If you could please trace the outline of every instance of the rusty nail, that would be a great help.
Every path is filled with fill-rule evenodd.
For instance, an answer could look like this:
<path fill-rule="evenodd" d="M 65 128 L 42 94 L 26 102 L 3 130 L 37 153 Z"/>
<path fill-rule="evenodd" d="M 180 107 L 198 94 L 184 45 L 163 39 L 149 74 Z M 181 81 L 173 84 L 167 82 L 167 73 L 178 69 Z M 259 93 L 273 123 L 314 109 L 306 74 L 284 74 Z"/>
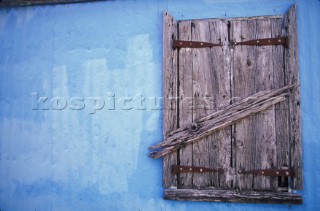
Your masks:
<path fill-rule="evenodd" d="M 194 131 L 198 129 L 198 125 L 196 123 L 192 123 L 191 125 L 191 129 Z"/>

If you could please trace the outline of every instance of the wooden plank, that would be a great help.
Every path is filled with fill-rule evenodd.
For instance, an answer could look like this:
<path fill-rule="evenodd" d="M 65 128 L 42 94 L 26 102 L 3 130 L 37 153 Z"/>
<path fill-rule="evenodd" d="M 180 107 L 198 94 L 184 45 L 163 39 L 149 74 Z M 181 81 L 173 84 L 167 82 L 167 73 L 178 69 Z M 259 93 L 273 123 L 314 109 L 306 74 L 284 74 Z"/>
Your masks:
<path fill-rule="evenodd" d="M 184 200 L 193 201 L 218 202 L 226 202 L 249 203 L 263 203 L 274 204 L 272 203 L 281 204 L 302 204 L 303 200 L 301 196 L 297 194 L 292 194 L 285 192 L 276 192 L 272 191 L 268 192 L 258 191 L 243 191 L 239 192 L 234 190 L 220 190 L 210 189 L 206 190 L 184 189 L 165 189 L 164 195 L 164 199 L 171 200 L 175 200 L 186 201 Z"/>
<path fill-rule="evenodd" d="M 234 129 L 236 144 L 235 154 L 236 158 L 236 165 L 238 169 L 249 169 L 270 168 L 275 166 L 276 160 L 275 112 L 273 107 L 235 125 Z M 272 46 L 236 46 L 234 50 L 233 69 L 234 80 L 233 97 L 238 98 L 242 98 L 259 91 L 269 89 L 273 87 L 273 68 L 269 68 L 272 64 Z M 270 20 L 266 18 L 257 20 L 247 20 L 231 22 L 232 28 L 232 39 L 237 42 L 271 37 L 271 27 Z M 260 190 L 273 189 L 277 184 L 277 180 L 273 178 L 260 176 L 238 175 L 237 184 L 238 188 L 250 189 L 252 188 Z"/>
<path fill-rule="evenodd" d="M 225 19 L 217 18 L 210 18 L 196 19 L 197 20 L 205 20 L 209 21 L 214 20 L 224 20 L 228 22 L 229 21 L 234 21 L 249 20 L 254 19 L 256 20 L 268 18 L 271 19 L 282 19 L 283 17 L 283 15 L 268 15 L 266 16 L 260 16 L 244 17 L 240 17 L 224 18 Z M 194 19 L 186 19 L 183 21 L 191 21 L 196 20 Z"/>
<path fill-rule="evenodd" d="M 276 151 L 276 140 L 275 117 L 274 106 L 254 116 L 253 127 L 255 143 L 255 148 L 252 148 L 254 167 L 254 169 L 267 169 L 274 168 L 276 164 L 276 160 L 277 156 Z M 248 81 L 254 83 L 255 92 L 270 89 L 274 86 L 273 76 L 272 46 L 259 46 L 253 47 L 255 50 L 255 56 L 254 81 Z M 277 177 L 254 176 L 254 183 L 253 188 L 256 190 L 262 190 L 277 189 Z M 271 25 L 270 20 L 266 18 L 267 19 L 256 20 L 256 39 L 268 38 L 271 37 Z"/>
<path fill-rule="evenodd" d="M 192 122 L 193 121 L 197 120 L 204 116 L 208 115 L 208 110 L 203 107 L 212 107 L 214 103 L 209 102 L 209 104 L 205 102 L 206 97 L 210 97 L 213 96 L 213 87 L 211 86 L 214 81 L 212 73 L 212 62 L 210 52 L 210 48 L 197 48 L 193 50 L 193 55 L 192 53 L 193 61 L 192 81 L 193 91 L 193 99 L 194 103 L 193 116 Z M 209 167 L 209 152 L 214 153 L 214 151 L 209 151 L 209 140 L 212 139 L 212 135 L 204 138 L 201 141 L 193 143 L 193 166 L 200 166 Z M 210 42 L 211 32 L 208 20 L 202 21 L 192 21 L 192 41 L 199 41 Z M 210 185 L 210 173 L 206 173 L 200 174 L 194 173 L 193 180 L 193 186 L 197 188 L 205 187 Z"/>
<path fill-rule="evenodd" d="M 276 140 L 276 151 L 277 157 L 276 155 L 277 160 L 276 167 L 278 169 L 284 168 L 288 168 L 290 160 L 289 159 L 289 146 L 290 148 L 289 140 L 290 142 L 289 133 L 288 104 L 288 100 L 275 105 L 275 118 Z M 274 72 L 274 88 L 280 88 L 285 86 L 284 56 L 284 49 L 285 47 L 281 45 L 277 45 L 272 47 L 273 72 Z M 284 35 L 282 32 L 282 19 L 272 19 L 271 22 L 271 29 L 272 37 L 279 37 Z M 279 177 L 278 185 L 280 189 L 287 189 L 288 185 L 285 177 Z"/>
<path fill-rule="evenodd" d="M 202 48 L 193 50 L 193 90 L 194 104 L 196 108 L 193 113 L 193 122 L 201 118 L 206 116 L 211 113 L 229 105 L 230 93 L 229 70 L 226 65 L 226 52 L 228 48 L 226 41 L 227 39 L 227 21 L 216 19 L 214 20 L 201 20 L 193 21 L 192 30 L 192 41 L 202 41 L 214 43 L 226 42 L 223 47 Z M 207 166 L 213 168 L 221 168 L 228 170 L 230 166 L 231 152 L 231 142 L 230 127 L 216 132 L 204 138 L 200 141 L 193 144 L 193 164 L 196 166 Z M 208 173 L 206 174 L 194 174 L 193 185 L 198 188 L 200 187 L 215 186 L 219 187 L 226 186 L 226 174 Z"/>
<path fill-rule="evenodd" d="M 107 1 L 109 0 L 1 0 L 0 3 L 0 7 L 12 7 L 27 6 L 44 5 L 63 4 L 77 3 L 92 2 Z"/>
<path fill-rule="evenodd" d="M 301 128 L 300 100 L 300 92 L 299 87 L 293 96 L 292 95 L 289 101 L 289 110 L 290 150 L 290 168 L 297 169 L 297 176 L 294 180 L 293 189 L 303 189 L 302 161 L 302 151 Z M 293 5 L 285 15 L 284 18 L 284 22 L 283 26 L 287 33 L 287 36 L 289 36 L 289 46 L 285 50 L 285 66 L 286 82 L 288 85 L 295 84 L 299 84 L 298 57 L 297 21 L 296 12 L 296 5 Z"/>
<path fill-rule="evenodd" d="M 192 55 L 193 49 L 187 48 L 179 48 L 178 71 L 179 76 L 178 80 L 179 92 L 178 94 L 180 102 L 179 103 L 179 127 L 184 127 L 188 125 L 192 122 L 192 110 L 193 102 L 192 98 L 193 94 L 192 77 L 192 66 L 193 64 L 192 59 Z M 190 41 L 192 40 L 191 27 L 191 21 L 182 21 L 178 23 L 178 38 L 181 40 Z M 193 164 L 192 154 L 193 146 L 191 145 L 180 149 L 178 153 L 179 155 L 179 165 L 192 166 Z M 193 173 L 180 173 L 179 178 L 179 188 L 187 187 L 191 187 L 193 182 Z"/>
<path fill-rule="evenodd" d="M 242 45 L 241 46 L 237 46 L 232 50 L 233 56 L 232 60 L 233 66 L 232 65 L 233 85 L 233 94 L 232 92 L 233 104 L 238 99 L 243 99 L 255 93 L 254 80 L 255 56 L 254 47 Z M 234 149 L 235 153 L 236 170 L 245 169 L 254 169 L 254 155 L 251 150 L 255 148 L 255 142 L 253 130 L 253 121 L 254 117 L 247 117 L 233 126 L 233 136 L 235 140 Z M 239 21 L 230 21 L 230 36 L 232 41 L 239 42 L 256 38 L 256 20 L 241 20 Z M 245 175 L 237 174 L 236 179 L 235 188 L 242 189 L 253 189 L 253 175 Z"/>
<path fill-rule="evenodd" d="M 173 50 L 172 46 L 173 38 L 177 38 L 177 23 L 170 14 L 166 10 L 163 13 L 163 95 L 164 99 L 163 106 L 163 136 L 166 137 L 168 132 L 172 131 L 178 127 L 177 120 L 178 111 L 175 99 L 177 99 L 177 50 Z M 164 157 L 163 162 L 163 177 L 164 187 L 177 186 L 177 181 L 176 177 L 172 172 L 171 165 L 177 165 L 177 153 L 175 152 L 171 154 Z"/>
<path fill-rule="evenodd" d="M 212 95 L 208 95 L 212 98 L 213 103 L 212 108 L 208 111 L 217 111 L 230 105 L 231 92 L 230 91 L 230 60 L 228 37 L 228 22 L 224 20 L 209 20 L 210 36 L 210 41 L 214 43 L 222 42 L 224 46 L 217 48 L 210 48 L 210 57 L 212 65 L 211 70 L 212 79 L 208 82 L 212 87 Z M 209 143 L 209 166 L 212 168 L 221 168 L 226 172 L 223 174 L 211 173 L 210 177 L 211 179 L 211 184 L 216 187 L 232 188 L 232 184 L 233 176 L 231 170 L 231 125 L 214 133 L 211 137 Z"/>
<path fill-rule="evenodd" d="M 153 149 L 161 147 L 163 148 L 159 151 L 153 152 L 148 155 L 154 158 L 158 158 L 184 146 L 185 146 L 211 134 L 212 133 L 227 127 L 243 119 L 266 109 L 276 104 L 285 100 L 287 95 L 288 95 L 287 91 L 295 87 L 284 87 L 280 89 L 268 91 L 263 91 L 244 99 L 238 103 L 216 112 L 215 113 L 201 119 L 193 124 L 198 126 L 194 129 L 189 126 L 185 128 L 180 128 L 174 131 L 174 137 L 179 138 L 168 141 L 164 141 L 163 144 L 159 144 L 151 147 Z M 171 139 L 170 132 L 167 139 Z"/>

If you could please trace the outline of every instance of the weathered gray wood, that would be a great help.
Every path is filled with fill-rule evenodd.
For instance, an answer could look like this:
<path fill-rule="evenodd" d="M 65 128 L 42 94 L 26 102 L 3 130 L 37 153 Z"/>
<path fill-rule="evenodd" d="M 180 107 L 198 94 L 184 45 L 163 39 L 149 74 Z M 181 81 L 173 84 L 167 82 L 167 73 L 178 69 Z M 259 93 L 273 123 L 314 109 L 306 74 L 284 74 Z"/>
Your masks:
<path fill-rule="evenodd" d="M 164 199 L 186 201 L 184 200 L 192 201 L 196 201 L 219 202 L 229 202 L 252 203 L 266 203 L 271 204 L 269 203 L 284 204 L 302 204 L 303 202 L 302 197 L 296 194 L 292 194 L 285 192 L 279 192 L 271 191 L 273 192 L 253 191 L 244 191 L 238 192 L 234 190 L 223 190 L 209 189 L 205 190 L 187 189 L 165 189 L 164 195 Z"/>
<path fill-rule="evenodd" d="M 244 120 L 234 126 L 235 147 L 236 165 L 238 169 L 248 169 L 269 168 L 274 166 L 276 161 L 276 147 L 274 106 L 250 118 Z M 234 50 L 233 66 L 234 86 L 233 97 L 238 98 L 242 98 L 262 90 L 269 89 L 273 86 L 273 68 L 269 68 L 272 64 L 272 46 L 236 46 Z M 231 21 L 231 36 L 233 41 L 240 42 L 255 39 L 266 38 L 271 37 L 271 30 L 270 19 L 265 18 L 257 20 L 253 19 L 249 20 Z M 272 178 L 258 176 L 238 175 L 236 187 L 246 189 L 270 189 L 277 185 L 276 180 Z"/>
<path fill-rule="evenodd" d="M 252 82 L 254 79 L 254 71 L 255 63 L 254 59 L 255 55 L 251 46 L 240 45 L 242 46 L 236 46 L 233 50 L 233 59 L 232 57 L 233 66 L 232 70 L 234 79 L 233 80 L 233 90 L 232 97 L 234 100 L 244 98 L 254 94 L 254 85 Z M 255 146 L 254 135 L 252 129 L 253 117 L 249 117 L 244 119 L 233 126 L 233 136 L 235 140 L 235 148 L 232 150 L 235 151 L 236 169 L 254 169 L 254 163 L 250 162 L 254 159 L 252 156 L 251 147 Z M 230 36 L 232 41 L 239 42 L 246 40 L 255 39 L 256 20 L 238 20 L 236 21 L 230 21 Z M 244 189 L 252 189 L 253 181 L 253 175 L 243 175 L 237 174 L 235 184 L 235 188 Z"/>
<path fill-rule="evenodd" d="M 171 142 L 165 142 L 152 147 L 152 148 L 161 146 L 165 148 L 156 153 L 150 153 L 150 156 L 154 158 L 158 158 L 180 148 L 209 135 L 211 133 L 231 125 L 240 120 L 251 115 L 255 114 L 268 108 L 276 104 L 285 100 L 286 92 L 289 88 L 290 89 L 294 87 L 284 87 L 284 88 L 267 92 L 263 91 L 258 93 L 252 97 L 247 98 L 241 101 L 237 104 L 233 106 L 230 106 L 225 109 L 218 111 L 211 115 L 209 119 L 206 117 L 196 122 L 197 126 L 197 130 L 193 130 L 189 127 L 182 129 L 178 129 L 176 135 L 180 136 L 179 139 L 175 139 Z M 260 96 L 257 98 L 254 96 Z M 273 94 L 277 93 L 277 95 Z"/>
<path fill-rule="evenodd" d="M 227 47 L 212 47 L 214 48 L 196 49 L 193 50 L 193 93 L 195 105 L 196 108 L 193 113 L 193 122 L 219 109 L 229 105 L 228 99 L 230 98 L 230 83 L 225 83 L 229 81 L 229 69 L 225 69 L 226 58 L 224 50 Z M 229 128 L 228 128 L 209 135 L 209 136 L 202 138 L 202 140 L 193 144 L 193 164 L 196 166 L 208 166 L 212 168 L 226 167 L 224 169 L 230 168 L 230 151 L 231 147 L 230 142 L 231 138 Z M 217 19 L 215 20 L 203 20 L 193 21 L 192 36 L 192 40 L 197 41 L 205 41 L 213 43 L 219 43 L 227 40 L 227 22 Z M 216 173 L 208 173 L 206 174 L 194 174 L 193 183 L 195 187 L 206 187 L 211 185 L 220 187 L 225 185 L 225 174 L 220 175 Z"/>
<path fill-rule="evenodd" d="M 230 76 L 229 57 L 230 59 L 228 40 L 228 24 L 226 20 L 216 20 L 209 20 L 210 38 L 210 42 L 215 43 L 223 42 L 223 47 L 210 48 L 211 72 L 209 72 L 211 77 L 209 82 L 207 81 L 208 86 L 211 86 L 212 94 L 209 94 L 211 104 L 211 109 L 206 112 L 211 113 L 217 111 L 230 105 L 230 82 Z M 231 154 L 231 127 L 226 127 L 226 128 L 213 133 L 209 140 L 208 146 L 209 152 L 209 166 L 212 168 L 221 168 L 225 170 L 224 174 L 211 173 L 210 178 L 210 182 L 213 186 L 230 188 L 232 183 L 232 175 L 230 174 Z"/>
<path fill-rule="evenodd" d="M 254 169 L 260 169 L 258 168 L 266 169 L 275 168 L 277 155 L 276 152 L 276 141 L 275 118 L 275 114 L 274 105 L 266 110 L 254 116 L 253 128 L 255 143 L 255 148 L 251 148 L 254 159 Z M 255 59 L 256 65 L 255 70 L 254 81 L 249 81 L 249 83 L 254 83 L 255 91 L 256 92 L 272 88 L 274 85 L 272 46 L 255 46 Z M 277 178 L 273 177 L 258 176 L 254 176 L 254 190 L 262 190 L 277 189 Z M 256 38 L 259 39 L 271 37 L 271 24 L 270 19 L 267 18 L 256 21 Z"/>
<path fill-rule="evenodd" d="M 193 110 L 193 121 L 197 120 L 207 115 L 208 110 L 203 107 L 211 107 L 213 103 L 206 103 L 206 97 L 213 96 L 213 91 L 212 84 L 214 81 L 212 74 L 212 62 L 210 52 L 210 48 L 197 48 L 193 50 L 193 55 L 192 53 L 193 61 L 192 66 L 193 70 L 192 75 L 192 79 L 194 104 L 195 108 Z M 199 166 L 209 167 L 209 140 L 213 138 L 211 134 L 210 136 L 202 138 L 202 140 L 198 142 L 193 143 L 193 166 Z M 211 33 L 209 21 L 192 21 L 192 41 L 201 41 L 210 42 Z M 193 186 L 197 188 L 204 187 L 210 185 L 210 174 L 208 173 L 199 174 L 195 173 L 193 177 Z"/>
<path fill-rule="evenodd" d="M 299 87 L 293 96 L 289 99 L 289 113 L 290 147 L 290 168 L 297 169 L 297 176 L 294 180 L 294 189 L 303 189 L 302 163 L 302 151 L 301 128 L 300 101 L 300 92 Z M 298 58 L 297 20 L 296 13 L 296 5 L 293 5 L 285 15 L 284 18 L 284 27 L 287 32 L 287 36 L 289 36 L 289 45 L 285 52 L 285 64 L 286 84 L 290 85 L 293 84 L 299 84 Z"/>
<path fill-rule="evenodd" d="M 248 202 L 294 203 L 303 199 L 299 196 L 285 193 L 267 192 L 247 192 L 243 195 L 245 189 L 266 190 L 278 190 L 278 177 L 239 175 L 236 171 L 240 169 L 282 168 L 288 166 L 293 169 L 298 169 L 298 178 L 294 180 L 294 188 L 302 187 L 301 150 L 300 117 L 296 118 L 295 113 L 300 110 L 299 105 L 299 91 L 291 96 L 290 100 L 285 101 L 289 87 L 278 90 L 276 94 L 271 91 L 264 91 L 260 97 L 258 91 L 284 87 L 293 84 L 295 89 L 299 82 L 298 74 L 295 5 L 285 16 L 281 27 L 282 17 L 260 17 L 250 18 L 194 20 L 188 21 L 179 21 L 180 26 L 178 32 L 182 32 L 178 38 L 182 40 L 202 41 L 216 43 L 220 41 L 224 43 L 223 47 L 204 48 L 198 49 L 183 48 L 173 51 L 170 45 L 172 60 L 171 67 L 176 66 L 176 70 L 170 70 L 174 77 L 172 86 L 166 89 L 164 80 L 164 93 L 171 89 L 171 96 L 179 97 L 179 103 L 175 109 L 173 100 L 169 103 L 173 110 L 168 118 L 174 121 L 174 126 L 164 134 L 164 140 L 161 144 L 155 145 L 151 149 L 163 148 L 150 154 L 154 159 L 165 155 L 164 164 L 165 171 L 164 182 L 169 181 L 166 187 L 175 186 L 179 188 L 200 188 L 205 189 L 212 186 L 221 188 L 239 188 L 241 193 L 240 201 Z M 232 48 L 227 38 L 237 42 L 260 38 L 276 37 L 281 36 L 291 36 L 289 49 L 281 45 L 275 46 L 251 46 L 239 45 Z M 214 173 L 201 173 L 177 174 L 178 178 L 170 172 L 173 164 L 214 168 L 223 167 L 225 174 L 218 175 Z M 208 190 L 200 190 L 195 196 L 191 196 L 190 200 L 203 201 L 213 201 L 220 200 L 219 196 L 210 197 L 206 196 Z M 183 200 L 188 200 L 188 192 L 179 196 Z M 177 35 L 173 32 L 169 38 L 172 43 L 172 37 Z M 252 95 L 256 97 L 248 99 L 243 99 Z M 197 128 L 192 129 L 192 121 Z M 205 105 L 212 109 L 204 109 Z M 173 153 L 179 148 L 178 154 Z M 228 196 L 222 199 L 228 201 Z M 230 21 L 230 28 L 226 25 Z M 197 109 L 191 111 L 192 106 Z M 167 189 L 171 192 L 175 189 Z M 175 53 L 179 52 L 180 56 Z"/>
<path fill-rule="evenodd" d="M 179 94 L 178 94 L 180 102 L 179 103 L 179 127 L 184 127 L 192 122 L 193 114 L 192 108 L 194 103 L 192 98 L 193 94 L 193 85 L 192 70 L 193 60 L 192 55 L 193 49 L 187 48 L 181 48 L 178 55 L 179 57 L 179 63 L 178 67 L 179 77 L 179 81 L 177 85 L 179 86 Z M 180 149 L 178 153 L 179 155 L 179 161 L 180 165 L 193 166 L 193 147 L 194 146 L 190 145 Z M 192 40 L 191 27 L 191 21 L 183 21 L 178 23 L 178 36 L 180 40 L 190 41 Z M 180 173 L 178 180 L 179 187 L 191 187 L 193 180 L 193 174 Z"/>
<path fill-rule="evenodd" d="M 285 167 L 289 168 L 289 151 L 290 143 L 289 145 L 290 137 L 289 139 L 288 104 L 288 99 L 285 101 L 275 105 L 275 117 L 276 139 L 276 157 L 277 162 L 275 168 L 280 169 Z M 280 88 L 285 86 L 284 56 L 284 49 L 285 47 L 281 45 L 277 45 L 272 47 L 273 72 L 274 72 L 274 88 Z M 271 29 L 272 37 L 276 37 L 285 36 L 282 32 L 282 19 L 275 19 L 271 21 Z M 288 188 L 284 177 L 282 177 L 279 182 L 278 189 L 286 189 Z"/>
<path fill-rule="evenodd" d="M 163 107 L 163 136 L 166 137 L 168 132 L 172 131 L 178 127 L 177 122 L 177 112 L 178 112 L 176 103 L 177 95 L 177 50 L 173 50 L 172 46 L 173 38 L 177 38 L 177 23 L 170 14 L 166 11 L 164 11 L 163 16 L 163 94 L 164 98 Z M 177 165 L 177 153 L 175 152 L 171 154 L 164 157 L 163 162 L 163 177 L 164 187 L 177 186 L 177 182 L 176 175 L 172 174 L 171 167 L 173 165 Z"/>
<path fill-rule="evenodd" d="M 272 98 L 282 96 L 282 94 L 289 95 L 289 91 L 294 91 L 298 86 L 287 86 L 277 89 L 263 91 L 256 93 L 253 95 L 243 99 L 237 102 L 211 114 L 198 120 L 194 122 L 198 126 L 195 132 L 199 134 L 199 128 L 203 127 L 204 125 L 209 124 L 211 119 L 224 118 L 229 116 L 235 112 L 242 111 L 243 109 L 247 109 L 251 106 L 261 104 L 267 100 L 273 100 L 269 98 Z M 184 136 L 185 133 L 192 133 L 191 123 L 188 127 L 182 127 L 167 133 L 167 136 L 164 141 L 156 145 L 149 147 L 151 149 L 155 149 L 166 146 L 170 146 L 175 143 Z"/>
<path fill-rule="evenodd" d="M 77 3 L 90 2 L 107 1 L 109 0 L 1 0 L 0 3 L 0 7 L 8 7 L 27 6 L 44 5 L 57 4 L 64 4 Z"/>

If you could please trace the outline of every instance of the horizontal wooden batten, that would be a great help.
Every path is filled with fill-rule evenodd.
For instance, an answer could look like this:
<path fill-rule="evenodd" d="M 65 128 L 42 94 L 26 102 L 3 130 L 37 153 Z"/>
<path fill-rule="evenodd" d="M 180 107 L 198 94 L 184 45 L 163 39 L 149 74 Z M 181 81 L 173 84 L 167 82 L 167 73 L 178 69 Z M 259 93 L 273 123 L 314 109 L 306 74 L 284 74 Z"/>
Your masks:
<path fill-rule="evenodd" d="M 219 190 L 209 189 L 205 190 L 189 189 L 175 189 L 165 189 L 164 195 L 164 199 L 171 200 L 175 200 L 186 201 L 184 200 L 193 201 L 216 202 L 228 202 L 251 203 L 260 203 L 283 204 L 302 204 L 303 200 L 301 196 L 297 194 L 287 193 L 289 192 L 261 191 L 242 191 L 238 192 L 235 190 Z"/>

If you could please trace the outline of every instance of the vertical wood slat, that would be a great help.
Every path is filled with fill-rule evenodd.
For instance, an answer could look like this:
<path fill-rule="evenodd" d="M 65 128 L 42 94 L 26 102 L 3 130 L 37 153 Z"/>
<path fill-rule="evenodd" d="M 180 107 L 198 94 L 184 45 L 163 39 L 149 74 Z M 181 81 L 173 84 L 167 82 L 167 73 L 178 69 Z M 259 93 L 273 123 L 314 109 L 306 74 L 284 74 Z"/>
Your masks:
<path fill-rule="evenodd" d="M 180 48 L 179 51 L 179 62 L 178 69 L 179 75 L 178 82 L 177 86 L 179 86 L 179 118 L 179 127 L 189 126 L 192 122 L 192 112 L 193 102 L 192 98 L 193 94 L 192 77 L 192 66 L 193 64 L 192 59 L 192 55 L 193 49 L 189 48 Z M 193 147 L 191 143 L 190 145 L 184 147 L 179 150 L 179 157 L 180 165 L 191 166 L 193 165 Z M 191 21 L 182 21 L 178 23 L 179 39 L 181 40 L 192 41 L 192 36 Z M 192 187 L 193 177 L 193 173 L 180 173 L 179 178 L 179 188 L 188 187 Z"/>
<path fill-rule="evenodd" d="M 193 67 L 192 78 L 194 106 L 193 113 L 193 121 L 197 120 L 202 117 L 206 116 L 208 114 L 207 109 L 204 109 L 204 99 L 208 96 L 212 96 L 213 92 L 211 85 L 214 83 L 212 73 L 211 75 L 212 63 L 210 52 L 210 48 L 199 48 L 193 50 Z M 194 166 L 200 166 L 209 167 L 209 152 L 214 152 L 209 149 L 209 140 L 212 139 L 212 135 L 204 138 L 200 141 L 193 143 L 193 162 Z M 192 21 L 192 41 L 204 41 L 208 42 L 210 40 L 211 32 L 209 27 L 209 23 L 207 20 L 203 21 L 199 20 L 200 21 Z M 193 186 L 197 188 L 209 186 L 210 184 L 210 173 L 205 173 L 199 174 L 195 173 L 193 180 Z M 207 106 L 211 106 L 210 104 Z"/>
<path fill-rule="evenodd" d="M 275 113 L 275 107 L 265 111 L 252 117 L 242 121 L 234 126 L 234 130 L 236 142 L 235 147 L 236 163 L 237 169 L 245 168 L 246 169 L 273 168 L 277 167 L 277 153 L 276 130 L 275 124 L 276 120 Z M 275 84 L 274 77 L 274 71 L 282 71 L 283 60 L 283 56 L 280 51 L 273 55 L 274 46 L 242 46 L 235 49 L 233 62 L 234 68 L 233 73 L 234 77 L 233 97 L 238 97 L 242 98 L 262 90 L 274 88 Z M 279 19 L 266 19 L 231 21 L 232 29 L 232 38 L 238 42 L 245 40 L 273 37 L 272 32 L 272 21 L 282 21 Z M 259 176 L 255 176 L 252 181 L 252 176 L 237 175 L 237 188 L 253 188 L 259 190 L 275 189 L 277 186 L 277 178 Z M 278 31 L 281 29 L 278 24 Z M 274 61 L 275 56 L 277 57 Z"/>
<path fill-rule="evenodd" d="M 228 24 L 226 20 L 217 19 L 209 21 L 210 37 L 210 42 L 215 43 L 223 42 L 225 44 L 221 47 L 210 48 L 211 72 L 212 80 L 206 83 L 211 85 L 211 94 L 209 95 L 212 99 L 213 103 L 212 108 L 208 113 L 210 113 L 222 109 L 230 104 L 230 62 L 228 36 Z M 226 172 L 223 174 L 211 173 L 210 177 L 211 179 L 211 184 L 217 187 L 232 188 L 233 173 L 231 170 L 231 161 L 232 157 L 231 152 L 231 126 L 214 133 L 209 141 L 209 164 L 211 168 L 222 168 Z"/>
<path fill-rule="evenodd" d="M 289 167 L 289 148 L 290 146 L 289 131 L 288 100 L 275 105 L 275 119 L 276 137 L 277 159 L 276 168 L 280 169 Z M 274 88 L 280 88 L 286 86 L 285 80 L 284 59 L 284 46 L 280 45 L 272 46 L 272 54 L 274 77 Z M 272 37 L 275 38 L 281 36 L 285 36 L 282 31 L 282 19 L 271 19 L 271 29 Z M 282 178 L 279 184 L 279 188 L 288 186 L 287 185 L 284 178 Z"/>
<path fill-rule="evenodd" d="M 240 99 L 242 99 L 254 94 L 254 85 L 255 53 L 251 46 L 240 45 L 234 47 L 231 52 L 233 53 L 232 60 L 233 84 L 233 94 L 232 92 L 233 103 Z M 243 169 L 254 169 L 255 165 L 254 155 L 252 151 L 255 147 L 254 134 L 252 130 L 254 117 L 249 117 L 235 124 L 234 123 L 233 135 L 236 143 L 233 149 L 235 155 L 236 165 L 236 170 Z M 231 41 L 240 42 L 245 39 L 248 40 L 255 39 L 256 22 L 253 20 L 239 20 L 235 21 L 230 21 L 230 31 Z M 253 189 L 253 176 L 249 175 L 237 174 L 235 188 L 244 189 Z"/>
<path fill-rule="evenodd" d="M 172 46 L 173 40 L 177 38 L 177 23 L 170 14 L 166 10 L 163 13 L 163 95 L 164 99 L 163 104 L 163 135 L 165 138 L 167 133 L 177 128 L 178 124 L 177 120 L 178 110 L 176 99 L 177 99 L 177 50 L 173 50 Z M 167 155 L 163 158 L 163 177 L 164 187 L 168 188 L 172 186 L 177 186 L 177 180 L 176 176 L 172 173 L 171 166 L 177 164 L 177 153 L 175 152 Z"/>
<path fill-rule="evenodd" d="M 275 120 L 275 114 L 274 105 L 268 109 L 262 112 L 255 115 L 254 118 L 253 128 L 254 132 L 255 146 L 254 152 L 255 162 L 254 169 L 270 169 L 275 167 L 276 163 L 276 143 Z M 256 54 L 255 62 L 256 62 L 254 83 L 255 87 L 255 93 L 265 90 L 272 89 L 274 85 L 274 80 L 273 82 L 274 74 L 273 76 L 272 46 L 256 46 L 255 49 Z M 277 186 L 277 177 L 254 176 L 254 190 L 262 190 L 275 189 Z M 256 38 L 258 39 L 271 37 L 271 26 L 270 19 L 266 18 L 265 19 L 257 20 L 256 23 Z"/>
<path fill-rule="evenodd" d="M 300 91 L 299 86 L 295 93 L 290 96 L 289 103 L 289 115 L 290 137 L 290 167 L 297 170 L 296 174 L 296 178 L 293 179 L 294 182 L 293 187 L 295 189 L 303 189 L 302 163 L 302 151 L 301 128 L 300 100 Z M 300 83 L 299 80 L 298 61 L 297 28 L 296 5 L 293 5 L 289 10 L 284 16 L 284 21 L 283 26 L 286 31 L 289 38 L 289 45 L 285 51 L 285 66 L 286 82 L 288 85 L 295 84 L 295 85 Z"/>

